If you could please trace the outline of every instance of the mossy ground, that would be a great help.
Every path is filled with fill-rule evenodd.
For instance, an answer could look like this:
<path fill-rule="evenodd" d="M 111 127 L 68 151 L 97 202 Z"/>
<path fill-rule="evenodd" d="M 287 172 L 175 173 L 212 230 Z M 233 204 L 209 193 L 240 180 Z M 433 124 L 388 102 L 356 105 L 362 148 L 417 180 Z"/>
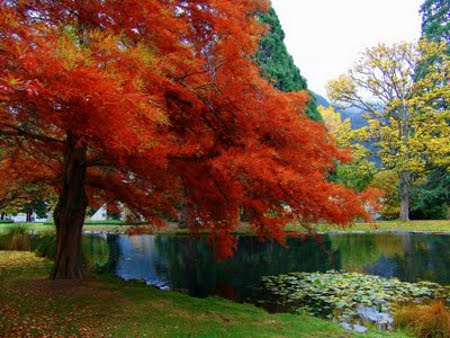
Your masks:
<path fill-rule="evenodd" d="M 137 283 L 124 282 L 112 277 L 102 276 L 92 277 L 79 281 L 51 281 L 47 279 L 51 266 L 50 262 L 36 257 L 30 252 L 10 252 L 0 251 L 0 336 L 5 337 L 31 336 L 118 337 L 304 337 L 357 337 L 361 335 L 344 330 L 332 322 L 302 315 L 284 314 L 270 314 L 252 305 L 236 303 L 218 298 L 199 299 L 175 292 L 165 292 Z M 404 337 L 403 333 L 374 332 L 362 335 L 364 337 Z"/>

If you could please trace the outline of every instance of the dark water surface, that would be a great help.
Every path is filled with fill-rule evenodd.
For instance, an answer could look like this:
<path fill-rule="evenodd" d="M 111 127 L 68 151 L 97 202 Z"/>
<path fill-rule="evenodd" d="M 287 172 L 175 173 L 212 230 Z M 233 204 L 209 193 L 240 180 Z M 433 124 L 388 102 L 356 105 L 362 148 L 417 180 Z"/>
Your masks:
<path fill-rule="evenodd" d="M 102 239 L 97 236 L 85 236 L 83 247 L 86 256 L 98 266 L 127 280 L 139 279 L 163 289 L 182 289 L 192 295 L 202 297 L 214 294 L 231 299 L 242 300 L 255 295 L 255 289 L 261 276 L 274 275 L 296 271 L 313 272 L 333 269 L 379 275 L 385 277 L 397 277 L 403 281 L 413 282 L 423 280 L 433 281 L 443 284 L 450 284 L 450 235 L 444 234 L 386 233 L 382 234 L 329 234 L 321 236 L 322 244 L 311 238 L 305 239 L 288 239 L 289 250 L 273 242 L 260 243 L 255 237 L 245 236 L 239 237 L 238 250 L 232 258 L 221 262 L 215 261 L 211 249 L 206 240 L 185 236 L 149 235 L 132 236 L 120 235 L 109 235 Z"/>

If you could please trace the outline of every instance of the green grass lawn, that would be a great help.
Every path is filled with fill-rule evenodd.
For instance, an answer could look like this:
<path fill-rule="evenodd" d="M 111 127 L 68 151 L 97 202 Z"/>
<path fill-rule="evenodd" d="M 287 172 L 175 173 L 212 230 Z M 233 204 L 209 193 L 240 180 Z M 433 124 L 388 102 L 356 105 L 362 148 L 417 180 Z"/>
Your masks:
<path fill-rule="evenodd" d="M 0 223 L 0 233 L 5 232 L 10 228 L 21 224 L 31 231 L 42 232 L 49 232 L 54 231 L 55 227 L 53 224 L 47 223 Z M 118 224 L 117 225 L 113 224 L 105 224 L 94 222 L 88 223 L 83 226 L 84 231 L 96 231 L 117 232 L 115 231 L 124 232 L 128 227 L 128 225 Z"/>
<path fill-rule="evenodd" d="M 333 231 L 350 232 L 387 231 L 410 231 L 433 232 L 450 232 L 450 220 L 423 220 L 405 221 L 396 220 L 392 221 L 383 221 L 368 223 L 356 223 L 347 227 L 343 228 L 336 226 L 332 226 L 325 224 L 319 224 L 314 227 L 317 231 L 324 232 Z M 286 230 L 301 231 L 302 227 L 299 225 L 289 225 Z"/>
<path fill-rule="evenodd" d="M 124 282 L 112 277 L 87 278 L 81 281 L 51 281 L 47 279 L 51 264 L 29 252 L 0 251 L 0 336 L 41 336 L 122 337 L 311 337 L 407 337 L 402 333 L 371 332 L 361 335 L 352 333 L 331 322 L 312 317 L 289 314 L 270 314 L 252 305 L 236 303 L 218 298 L 199 299 L 175 292 L 166 292 L 138 283 Z"/>

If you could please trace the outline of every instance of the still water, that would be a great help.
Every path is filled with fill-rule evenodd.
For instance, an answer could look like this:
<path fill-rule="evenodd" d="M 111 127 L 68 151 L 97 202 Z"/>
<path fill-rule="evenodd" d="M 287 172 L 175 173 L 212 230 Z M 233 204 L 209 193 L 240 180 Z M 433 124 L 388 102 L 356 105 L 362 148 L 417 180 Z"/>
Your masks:
<path fill-rule="evenodd" d="M 289 249 L 272 242 L 259 242 L 256 238 L 248 236 L 239 237 L 237 253 L 230 259 L 218 262 L 214 259 L 211 249 L 206 240 L 185 236 L 149 235 L 132 236 L 120 235 L 109 235 L 103 239 L 97 236 L 88 236 L 84 239 L 83 248 L 88 259 L 103 269 L 127 280 L 137 279 L 164 289 L 178 289 L 200 297 L 216 294 L 230 299 L 241 300 L 254 296 L 261 276 L 279 274 L 296 271 L 315 272 L 333 269 L 379 275 L 385 277 L 396 277 L 401 280 L 413 282 L 423 280 L 433 281 L 443 284 L 450 284 L 450 235 L 441 234 L 386 233 L 382 234 L 329 234 L 321 236 L 321 243 L 311 237 L 305 240 L 294 238 L 288 240 Z"/>

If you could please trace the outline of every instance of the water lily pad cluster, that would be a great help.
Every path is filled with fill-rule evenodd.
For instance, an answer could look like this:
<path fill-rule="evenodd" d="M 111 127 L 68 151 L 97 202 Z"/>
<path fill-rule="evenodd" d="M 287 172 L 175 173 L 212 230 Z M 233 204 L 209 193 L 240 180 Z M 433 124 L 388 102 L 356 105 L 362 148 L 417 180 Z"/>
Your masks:
<path fill-rule="evenodd" d="M 379 313 L 391 314 L 399 304 L 413 302 L 421 302 L 432 299 L 448 297 L 448 291 L 438 284 L 429 282 L 408 283 L 402 282 L 395 278 L 387 279 L 381 277 L 356 273 L 347 273 L 335 271 L 329 271 L 325 273 L 309 273 L 297 272 L 284 275 L 263 277 L 262 282 L 263 293 L 268 303 L 275 303 L 287 310 L 293 312 L 305 312 L 309 314 L 329 318 L 334 318 L 339 321 L 354 321 L 363 308 L 372 309 Z"/>

